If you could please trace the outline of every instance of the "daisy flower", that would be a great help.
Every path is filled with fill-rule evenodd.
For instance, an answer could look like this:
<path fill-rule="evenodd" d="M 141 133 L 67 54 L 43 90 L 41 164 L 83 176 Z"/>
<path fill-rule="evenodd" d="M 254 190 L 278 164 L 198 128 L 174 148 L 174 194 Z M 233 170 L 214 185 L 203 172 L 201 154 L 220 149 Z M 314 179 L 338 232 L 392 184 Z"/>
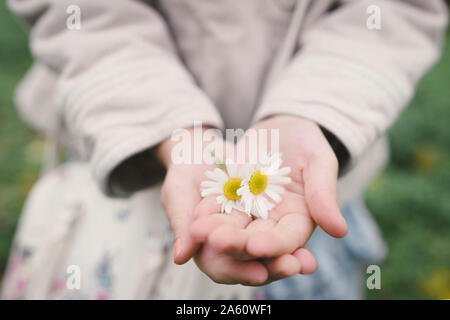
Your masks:
<path fill-rule="evenodd" d="M 280 168 L 282 164 L 281 154 L 277 153 L 276 154 L 264 156 L 258 164 L 254 165 L 247 164 L 243 166 L 243 174 L 248 177 L 242 180 L 241 187 L 237 190 L 237 194 L 242 196 L 242 204 L 246 213 L 265 219 L 267 219 L 269 211 L 275 207 L 275 203 L 281 202 L 281 195 L 285 190 L 282 185 L 291 183 L 291 178 L 287 176 L 291 171 L 290 167 L 286 167 Z"/>
<path fill-rule="evenodd" d="M 237 194 L 237 191 L 241 186 L 244 177 L 243 174 L 243 166 L 240 170 L 235 163 L 229 160 L 227 160 L 224 166 L 224 170 L 217 168 L 205 172 L 206 176 L 212 180 L 202 181 L 200 187 L 203 188 L 201 192 L 202 198 L 211 195 L 218 195 L 216 198 L 217 202 L 221 205 L 221 212 L 231 213 L 234 208 L 243 212 L 242 199 L 241 201 L 242 196 Z"/>

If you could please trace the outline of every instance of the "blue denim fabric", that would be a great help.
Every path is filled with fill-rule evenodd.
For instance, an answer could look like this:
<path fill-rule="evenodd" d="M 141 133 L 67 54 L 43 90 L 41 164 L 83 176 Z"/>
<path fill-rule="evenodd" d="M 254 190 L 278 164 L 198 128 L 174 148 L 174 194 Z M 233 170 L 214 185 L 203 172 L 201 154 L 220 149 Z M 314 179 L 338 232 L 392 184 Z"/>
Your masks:
<path fill-rule="evenodd" d="M 358 199 L 344 209 L 343 213 L 348 225 L 349 231 L 346 237 L 342 239 L 336 239 L 328 235 L 321 229 L 317 228 L 307 245 L 318 261 L 318 270 L 312 275 L 299 275 L 274 282 L 264 287 L 264 296 L 268 299 L 362 299 L 364 294 L 364 287 L 366 283 L 366 269 L 368 265 L 380 263 L 386 254 L 386 247 L 376 224 L 362 200 Z"/>

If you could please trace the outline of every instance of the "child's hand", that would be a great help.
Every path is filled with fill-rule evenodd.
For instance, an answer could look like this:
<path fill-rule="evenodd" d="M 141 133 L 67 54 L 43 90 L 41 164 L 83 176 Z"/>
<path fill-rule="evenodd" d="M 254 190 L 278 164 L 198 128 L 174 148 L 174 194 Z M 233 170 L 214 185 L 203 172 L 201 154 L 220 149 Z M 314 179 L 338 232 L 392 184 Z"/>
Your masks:
<path fill-rule="evenodd" d="M 171 163 L 170 156 L 173 145 L 169 139 L 158 148 L 158 155 L 168 168 L 161 193 L 162 203 L 175 235 L 174 256 L 175 263 L 182 264 L 188 261 L 198 249 L 200 242 L 193 242 L 189 229 L 194 219 L 194 209 L 210 204 L 211 213 L 219 212 L 220 208 L 214 197 L 202 200 L 200 196 L 200 184 L 203 179 L 205 170 L 211 170 L 214 166 L 204 165 L 184 164 L 176 165 Z M 205 242 L 195 259 L 200 269 L 217 282 L 224 283 L 237 283 L 255 285 L 266 283 L 268 279 L 272 280 L 292 275 L 299 272 L 300 264 L 299 260 L 304 260 L 312 255 L 303 248 L 293 255 L 288 255 L 272 261 L 268 260 L 263 263 L 256 261 L 240 261 L 231 256 L 219 252 Z M 246 214 L 238 213 L 235 217 L 244 227 L 251 220 Z M 225 218 L 228 216 L 217 213 L 218 219 Z"/>
<path fill-rule="evenodd" d="M 270 258 L 259 259 L 251 255 L 245 250 L 248 235 L 241 231 L 247 228 L 248 232 L 256 231 L 267 222 L 271 227 L 275 220 L 254 220 L 246 214 L 239 211 L 234 211 L 230 214 L 219 213 L 220 207 L 214 197 L 209 197 L 202 200 L 196 209 L 196 219 L 192 226 L 192 233 L 195 241 L 202 244 L 200 251 L 195 255 L 195 260 L 200 269 L 216 282 L 230 284 L 237 283 L 249 285 L 261 285 L 300 273 L 309 274 L 315 271 L 317 264 L 311 253 L 305 248 L 295 248 L 289 253 Z"/>
<path fill-rule="evenodd" d="M 314 230 L 314 221 L 333 236 L 344 236 L 346 232 L 346 224 L 340 213 L 336 203 L 337 161 L 328 143 L 317 125 L 310 121 L 298 117 L 277 116 L 258 124 L 255 128 L 280 129 L 280 148 L 286 165 L 291 166 L 293 183 L 288 186 L 282 200 L 271 213 L 269 220 L 252 220 L 245 214 L 236 212 L 230 215 L 218 214 L 219 209 L 215 199 L 199 199 L 199 185 L 208 166 L 182 166 L 169 169 L 164 186 L 175 186 L 183 180 L 183 188 L 190 188 L 181 198 L 179 191 L 172 192 L 170 187 L 163 187 L 163 202 L 169 215 L 177 240 L 175 250 L 177 264 L 188 260 L 198 247 L 198 244 L 203 243 L 202 247 L 195 259 L 199 267 L 215 281 L 225 283 L 261 284 L 299 273 L 312 273 L 316 267 L 315 259 L 304 246 Z M 187 230 L 192 222 L 191 232 L 196 241 L 195 243 Z M 194 209 L 197 205 L 197 217 L 194 223 Z"/>
<path fill-rule="evenodd" d="M 198 164 L 174 164 L 171 158 L 172 154 L 172 150 L 177 143 L 168 139 L 159 145 L 156 151 L 157 155 L 166 167 L 167 171 L 163 184 L 161 192 L 161 201 L 165 212 L 174 233 L 174 262 L 178 264 L 183 264 L 189 260 L 198 248 L 199 245 L 193 241 L 189 229 L 194 219 L 194 212 L 195 208 L 201 200 L 200 189 L 200 184 L 204 177 L 204 171 L 213 169 L 214 165 Z M 193 138 L 194 130 L 193 127 L 189 130 Z"/>
<path fill-rule="evenodd" d="M 225 216 L 210 213 L 217 212 L 205 205 L 196 211 L 199 216 L 193 224 L 192 232 L 194 237 L 197 241 L 205 241 L 218 252 L 239 259 L 274 258 L 279 260 L 287 254 L 296 253 L 298 248 L 303 247 L 312 234 L 315 222 L 331 235 L 338 237 L 344 236 L 347 230 L 345 221 L 339 211 L 336 200 L 337 169 L 337 160 L 331 148 L 317 125 L 313 122 L 296 117 L 284 116 L 277 116 L 258 124 L 257 128 L 274 128 L 280 130 L 280 150 L 283 154 L 285 164 L 291 167 L 292 171 L 291 175 L 293 182 L 287 186 L 287 192 L 283 195 L 283 199 L 270 214 L 268 220 L 260 220 L 246 221 L 235 215 Z M 309 252 L 305 251 L 309 255 L 305 260 L 306 264 L 302 266 L 303 272 L 307 273 L 315 268 L 315 262 Z"/>
<path fill-rule="evenodd" d="M 194 219 L 194 212 L 195 208 L 201 200 L 199 189 L 204 172 L 211 169 L 208 165 L 186 165 L 182 164 L 180 165 L 169 165 L 161 192 L 161 201 L 166 215 L 170 222 L 175 239 L 174 248 L 174 262 L 178 264 L 183 264 L 190 259 L 198 248 L 198 244 L 192 240 L 189 229 Z"/>
<path fill-rule="evenodd" d="M 314 222 L 332 236 L 337 237 L 344 237 L 347 232 L 347 225 L 338 207 L 337 200 L 337 189 L 338 167 L 337 159 L 331 147 L 317 124 L 312 121 L 295 116 L 275 116 L 257 124 L 255 128 L 280 129 L 280 150 L 283 155 L 284 165 L 292 167 L 291 176 L 293 183 L 287 186 L 288 191 L 301 195 L 304 199 L 307 208 Z"/>
<path fill-rule="evenodd" d="M 220 208 L 213 196 L 202 200 L 200 196 L 200 183 L 204 178 L 204 172 L 214 166 L 186 164 L 177 165 L 171 164 L 167 157 L 164 161 L 164 155 L 159 155 L 167 165 L 168 169 L 161 193 L 162 203 L 175 235 L 174 258 L 175 263 L 182 264 L 189 260 L 194 254 L 202 241 L 193 241 L 189 230 L 194 219 L 195 207 L 199 211 L 209 210 L 208 213 L 218 213 L 213 216 L 225 223 L 230 218 L 229 222 L 244 227 L 252 220 L 247 214 L 236 212 L 230 215 L 219 214 Z M 298 250 L 292 255 L 285 255 L 276 259 L 267 259 L 262 263 L 253 259 L 253 261 L 244 261 L 218 251 L 208 243 L 203 243 L 200 251 L 196 256 L 196 262 L 200 269 L 217 282 L 224 283 L 238 283 L 252 285 L 260 285 L 280 278 L 297 274 L 300 270 L 300 263 L 304 266 L 309 264 L 310 273 L 315 269 L 315 261 L 311 254 L 305 249 Z M 169 155 L 171 147 L 161 146 L 159 152 Z M 303 272 L 308 273 L 308 267 L 303 267 Z"/>

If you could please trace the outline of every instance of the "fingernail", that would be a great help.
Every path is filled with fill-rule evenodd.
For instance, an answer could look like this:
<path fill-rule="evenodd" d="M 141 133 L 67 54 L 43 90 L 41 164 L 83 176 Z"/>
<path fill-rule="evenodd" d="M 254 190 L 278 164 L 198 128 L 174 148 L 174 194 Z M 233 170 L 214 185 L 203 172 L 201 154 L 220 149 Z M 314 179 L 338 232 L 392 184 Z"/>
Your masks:
<path fill-rule="evenodd" d="M 181 252 L 181 243 L 180 239 L 178 239 L 175 241 L 174 248 L 174 259 L 178 258 L 177 257 Z"/>
<path fill-rule="evenodd" d="M 341 236 L 345 236 L 348 232 L 348 227 L 345 219 L 342 215 L 341 217 L 341 222 L 340 222 L 342 230 L 346 231 L 344 233 L 343 231 L 343 235 Z"/>

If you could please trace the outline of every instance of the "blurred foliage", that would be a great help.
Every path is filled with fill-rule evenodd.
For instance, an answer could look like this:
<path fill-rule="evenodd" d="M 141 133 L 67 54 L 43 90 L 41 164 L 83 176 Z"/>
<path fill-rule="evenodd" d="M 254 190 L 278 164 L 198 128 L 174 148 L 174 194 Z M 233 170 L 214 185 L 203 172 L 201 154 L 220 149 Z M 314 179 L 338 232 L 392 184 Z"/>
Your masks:
<path fill-rule="evenodd" d="M 392 146 L 392 159 L 385 171 L 376 178 L 367 190 L 367 202 L 381 228 L 389 249 L 387 258 L 382 265 L 382 289 L 367 291 L 368 299 L 441 298 L 450 298 L 450 147 L 450 47 L 447 43 L 442 60 L 422 81 L 410 106 L 402 115 L 389 134 Z M 27 46 L 27 38 L 25 32 L 6 10 L 3 0 L 0 4 L 0 274 L 4 270 L 15 227 L 26 195 L 38 177 L 42 147 L 42 138 L 27 127 L 20 119 L 13 107 L 13 90 L 31 62 Z"/>
<path fill-rule="evenodd" d="M 35 162 L 36 156 L 30 157 L 30 151 L 29 146 L 38 139 L 38 135 L 34 133 L 21 122 L 13 107 L 12 97 L 14 88 L 30 64 L 31 60 L 28 51 L 26 34 L 5 10 L 3 0 L 0 4 L 0 270 L 4 269 L 18 217 L 25 198 L 31 186 L 37 178 L 39 168 L 39 164 Z"/>
<path fill-rule="evenodd" d="M 392 148 L 391 162 L 381 175 L 371 183 L 366 194 L 367 203 L 381 228 L 389 250 L 387 258 L 381 267 L 382 273 L 382 290 L 367 291 L 370 299 L 411 298 L 450 298 L 450 129 L 450 33 L 446 45 L 441 60 L 421 82 L 418 88 L 414 99 L 390 131 L 389 135 Z"/>

